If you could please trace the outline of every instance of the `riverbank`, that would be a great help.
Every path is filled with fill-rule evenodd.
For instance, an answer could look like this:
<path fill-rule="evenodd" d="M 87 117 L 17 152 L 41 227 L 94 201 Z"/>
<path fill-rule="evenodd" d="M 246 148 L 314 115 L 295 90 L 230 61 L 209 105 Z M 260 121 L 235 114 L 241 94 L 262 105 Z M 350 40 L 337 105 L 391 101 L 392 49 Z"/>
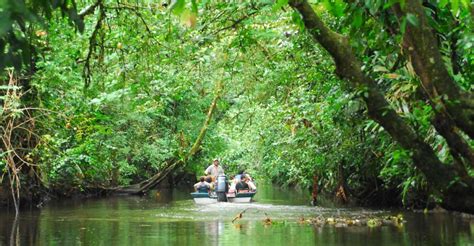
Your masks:
<path fill-rule="evenodd" d="M 59 201 L 65 199 L 76 199 L 99 198 L 120 195 L 128 195 L 126 194 L 120 194 L 116 192 L 114 187 L 107 187 L 101 186 L 95 187 L 89 186 L 85 187 L 81 186 L 75 187 L 62 187 L 53 185 L 49 188 L 43 187 L 28 191 L 29 192 L 20 192 L 20 209 L 26 208 L 41 207 L 51 201 Z M 174 175 L 169 175 L 158 184 L 154 189 L 171 189 L 177 187 L 191 187 L 195 182 L 196 178 L 193 173 L 181 172 Z M 7 208 L 14 207 L 13 201 L 10 189 L 10 187 L 0 185 L 0 208 L 4 207 Z"/>

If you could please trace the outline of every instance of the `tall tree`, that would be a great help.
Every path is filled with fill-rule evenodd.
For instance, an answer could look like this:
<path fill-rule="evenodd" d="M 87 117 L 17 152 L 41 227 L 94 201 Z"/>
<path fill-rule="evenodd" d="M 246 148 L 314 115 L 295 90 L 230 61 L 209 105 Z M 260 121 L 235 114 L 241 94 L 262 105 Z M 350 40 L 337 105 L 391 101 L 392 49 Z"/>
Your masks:
<path fill-rule="evenodd" d="M 310 4 L 305 0 L 293 0 L 288 2 L 291 7 L 298 11 L 302 18 L 305 26 L 308 32 L 333 58 L 336 66 L 336 73 L 339 77 L 348 81 L 353 90 L 363 90 L 363 100 L 367 103 L 368 115 L 377 122 L 403 147 L 411 152 L 415 166 L 420 169 L 425 176 L 430 185 L 443 196 L 443 204 L 448 208 L 471 212 L 474 212 L 474 178 L 464 175 L 455 169 L 452 165 L 448 165 L 441 162 L 433 150 L 392 108 L 378 88 L 374 79 L 367 75 L 361 70 L 362 64 L 354 52 L 351 46 L 348 38 L 330 29 L 316 13 Z M 423 57 L 427 54 L 418 54 L 414 53 L 415 59 L 420 59 L 419 55 Z M 424 72 L 421 76 L 423 77 L 427 71 L 423 70 L 419 70 L 416 72 Z M 458 97 L 452 95 L 451 100 Z"/>

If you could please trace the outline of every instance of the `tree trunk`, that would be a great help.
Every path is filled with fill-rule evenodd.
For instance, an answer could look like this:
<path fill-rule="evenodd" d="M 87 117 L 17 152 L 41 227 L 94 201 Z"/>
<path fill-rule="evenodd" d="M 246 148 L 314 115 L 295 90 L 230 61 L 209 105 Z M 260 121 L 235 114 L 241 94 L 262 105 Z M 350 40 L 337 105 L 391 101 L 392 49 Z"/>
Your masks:
<path fill-rule="evenodd" d="M 408 15 L 414 15 L 416 18 L 416 23 L 407 22 L 406 28 L 403 40 L 403 46 L 404 50 L 408 55 L 415 71 L 420 78 L 423 88 L 426 92 L 431 100 L 435 103 L 436 108 L 445 108 L 449 115 L 454 121 L 456 125 L 472 138 L 474 138 L 474 98 L 472 94 L 462 90 L 457 84 L 449 73 L 442 58 L 434 32 L 429 24 L 420 0 L 407 0 L 403 10 L 398 3 L 393 8 L 400 21 Z"/>
<path fill-rule="evenodd" d="M 312 194 L 312 198 L 311 203 L 314 207 L 315 206 L 317 205 L 318 189 L 318 175 L 315 173 L 313 176 Z"/>
<path fill-rule="evenodd" d="M 346 79 L 354 90 L 365 90 L 363 98 L 367 105 L 369 117 L 373 119 L 377 122 L 404 148 L 412 152 L 412 158 L 416 167 L 420 169 L 429 183 L 434 189 L 445 197 L 444 203 L 447 208 L 470 212 L 474 212 L 474 182 L 472 177 L 466 177 L 462 182 L 455 182 L 459 177 L 453 167 L 442 163 L 438 158 L 431 147 L 411 128 L 402 119 L 391 107 L 383 95 L 378 89 L 375 81 L 371 78 L 363 74 L 361 69 L 362 65 L 353 52 L 347 38 L 331 30 L 325 25 L 306 0 L 290 0 L 289 4 L 300 13 L 304 22 L 306 28 L 316 42 L 322 45 L 334 59 L 336 66 L 336 74 L 343 79 Z M 459 194 L 465 199 L 458 199 Z"/>
<path fill-rule="evenodd" d="M 344 172 L 344 160 L 343 160 L 339 162 L 338 167 L 338 184 L 336 192 L 336 198 L 339 203 L 344 204 L 348 203 L 348 199 L 346 193 L 347 195 L 346 188 L 346 182 Z"/>
<path fill-rule="evenodd" d="M 454 122 L 445 110 L 437 110 L 435 104 L 429 98 L 424 91 L 420 93 L 423 97 L 419 99 L 426 101 L 430 104 L 434 111 L 434 116 L 431 122 L 434 127 L 439 134 L 444 137 L 450 149 L 451 155 L 455 158 L 454 165 L 458 172 L 462 176 L 467 176 L 468 166 L 474 167 L 474 152 L 469 144 L 464 138 Z"/>

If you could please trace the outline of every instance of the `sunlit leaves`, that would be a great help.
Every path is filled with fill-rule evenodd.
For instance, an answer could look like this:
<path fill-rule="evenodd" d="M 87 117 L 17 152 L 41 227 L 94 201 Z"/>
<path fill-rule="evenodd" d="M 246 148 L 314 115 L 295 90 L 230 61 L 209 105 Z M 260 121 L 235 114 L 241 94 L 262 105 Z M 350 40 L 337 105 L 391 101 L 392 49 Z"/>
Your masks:
<path fill-rule="evenodd" d="M 286 7 L 288 4 L 288 0 L 276 0 L 272 7 L 273 11 L 276 11 L 282 8 L 282 7 Z"/>
<path fill-rule="evenodd" d="M 176 15 L 180 17 L 182 23 L 187 27 L 195 27 L 197 20 L 198 6 L 196 0 L 194 0 L 190 1 L 191 5 L 191 9 L 187 8 L 187 2 L 189 1 L 183 0 L 173 0 L 172 4 L 171 5 L 171 11 Z"/>
<path fill-rule="evenodd" d="M 184 11 L 185 10 L 186 2 L 185 0 L 173 0 L 171 5 L 170 7 L 173 13 L 177 15 L 181 15 Z"/>
<path fill-rule="evenodd" d="M 197 22 L 197 18 L 196 13 L 188 10 L 184 10 L 181 14 L 180 18 L 182 23 L 187 27 L 195 27 Z"/>
<path fill-rule="evenodd" d="M 337 17 L 340 17 L 344 15 L 344 11 L 346 7 L 346 3 L 342 0 L 324 0 L 322 3 L 323 5 L 326 9 L 328 11 L 332 14 Z"/>
<path fill-rule="evenodd" d="M 382 0 L 367 0 L 369 1 L 364 1 L 365 5 L 365 6 L 368 10 L 371 15 L 376 15 L 377 13 L 383 5 L 382 6 L 383 2 Z"/>
<path fill-rule="evenodd" d="M 300 15 L 297 11 L 293 11 L 291 17 L 293 22 L 300 30 L 304 30 L 305 26 L 304 27 L 304 23 Z"/>
<path fill-rule="evenodd" d="M 363 10 L 361 9 L 357 9 L 354 14 L 353 17 L 352 26 L 355 28 L 360 28 L 362 25 L 364 20 L 363 19 Z"/>

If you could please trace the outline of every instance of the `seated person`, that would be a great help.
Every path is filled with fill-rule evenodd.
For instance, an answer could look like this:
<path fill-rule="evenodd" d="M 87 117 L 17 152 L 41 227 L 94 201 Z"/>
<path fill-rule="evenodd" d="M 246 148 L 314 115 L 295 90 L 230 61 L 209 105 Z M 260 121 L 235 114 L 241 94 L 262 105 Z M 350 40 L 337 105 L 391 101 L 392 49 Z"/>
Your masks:
<path fill-rule="evenodd" d="M 246 176 L 242 175 L 241 180 L 236 184 L 235 188 L 237 192 L 248 191 L 249 187 L 249 185 L 247 183 L 248 180 Z"/>
<path fill-rule="evenodd" d="M 238 181 L 235 177 L 236 176 L 231 176 L 230 179 L 231 181 L 229 185 L 229 192 L 227 193 L 235 193 L 236 191 L 236 185 Z"/>
<path fill-rule="evenodd" d="M 240 170 L 236 176 L 235 174 L 235 178 L 237 181 L 241 181 L 240 180 L 245 171 L 244 170 Z"/>
<path fill-rule="evenodd" d="M 243 174 L 246 175 L 246 180 L 247 180 L 246 182 L 249 188 L 249 190 L 253 191 L 257 191 L 255 190 L 257 189 L 255 184 L 253 182 L 251 178 L 248 174 Z"/>
<path fill-rule="evenodd" d="M 200 182 L 199 182 L 194 185 L 194 187 L 197 192 L 204 193 L 208 193 L 211 189 L 211 187 L 209 183 L 205 181 L 205 177 L 203 176 L 201 177 L 200 178 Z"/>
<path fill-rule="evenodd" d="M 215 181 L 213 180 L 212 176 L 205 176 L 205 181 L 210 185 L 210 189 L 213 190 L 214 190 L 214 185 Z"/>

